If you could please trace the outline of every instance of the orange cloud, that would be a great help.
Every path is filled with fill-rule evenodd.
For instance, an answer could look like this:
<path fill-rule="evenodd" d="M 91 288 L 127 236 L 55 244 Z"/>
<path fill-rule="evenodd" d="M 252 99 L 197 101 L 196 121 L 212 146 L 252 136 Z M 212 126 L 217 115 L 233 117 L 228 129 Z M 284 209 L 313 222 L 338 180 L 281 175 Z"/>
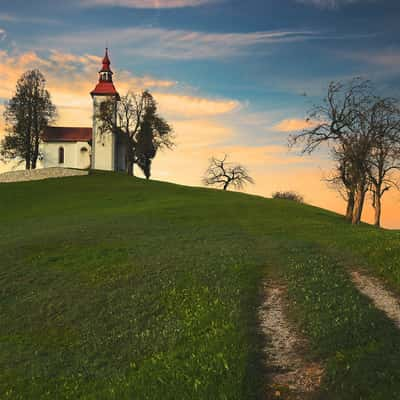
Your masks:
<path fill-rule="evenodd" d="M 222 114 L 226 114 L 238 109 L 240 105 L 239 102 L 232 100 L 215 99 L 210 99 L 199 97 L 173 94 L 163 93 L 154 93 L 162 111 L 167 114 L 178 115 L 182 118 L 192 118 L 216 116 Z"/>
<path fill-rule="evenodd" d="M 59 107 L 84 106 L 90 107 L 90 98 L 89 93 L 93 88 L 97 80 L 97 72 L 102 58 L 86 54 L 81 56 L 55 51 L 51 51 L 48 57 L 44 58 L 32 51 L 14 55 L 10 54 L 4 50 L 0 50 L 0 58 L 4 61 L 0 65 L 0 97 L 9 98 L 15 90 L 15 84 L 18 79 L 26 70 L 38 68 L 44 73 L 48 83 L 48 87 L 53 96 L 55 102 Z M 128 87 L 133 89 L 146 88 L 164 88 L 174 86 L 176 82 L 156 79 L 148 76 L 140 77 L 135 76 L 126 71 L 122 71 L 118 73 L 121 80 L 121 92 L 125 91 Z"/>
<path fill-rule="evenodd" d="M 205 147 L 216 146 L 234 136 L 235 132 L 230 128 L 216 121 L 201 119 L 192 119 L 188 120 L 172 120 L 171 123 L 173 126 L 177 144 L 180 149 L 202 148 Z"/>
<path fill-rule="evenodd" d="M 289 132 L 300 131 L 304 129 L 312 127 L 315 123 L 311 121 L 307 121 L 303 119 L 286 119 L 272 127 L 276 130 L 280 132 Z"/>

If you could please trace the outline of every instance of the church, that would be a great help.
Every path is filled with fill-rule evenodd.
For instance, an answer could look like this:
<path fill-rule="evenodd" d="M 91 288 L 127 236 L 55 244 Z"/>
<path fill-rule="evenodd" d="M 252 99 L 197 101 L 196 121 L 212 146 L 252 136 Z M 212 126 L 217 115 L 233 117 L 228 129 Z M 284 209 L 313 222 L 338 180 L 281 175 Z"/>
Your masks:
<path fill-rule="evenodd" d="M 99 80 L 97 84 L 90 94 L 93 102 L 93 123 L 92 127 L 62 127 L 50 126 L 46 128 L 41 137 L 40 150 L 41 165 L 43 168 L 54 167 L 59 167 L 83 169 L 94 169 L 110 171 L 124 171 L 126 166 L 126 161 L 125 156 L 126 152 L 124 138 L 117 132 L 101 130 L 101 123 L 96 117 L 100 109 L 102 102 L 111 100 L 115 105 L 113 117 L 115 122 L 117 121 L 117 108 L 120 97 L 113 83 L 113 73 L 110 67 L 111 64 L 107 48 L 102 63 L 102 67 L 99 73 Z"/>

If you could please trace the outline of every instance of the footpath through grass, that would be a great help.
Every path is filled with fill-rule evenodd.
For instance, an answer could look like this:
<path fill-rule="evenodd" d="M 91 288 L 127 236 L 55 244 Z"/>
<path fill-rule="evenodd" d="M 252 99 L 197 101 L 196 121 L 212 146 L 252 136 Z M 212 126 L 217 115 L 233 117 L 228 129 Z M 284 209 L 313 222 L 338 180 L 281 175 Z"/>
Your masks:
<path fill-rule="evenodd" d="M 260 303 L 262 281 L 269 273 L 287 281 L 294 306 L 293 317 L 312 341 L 312 356 L 328 360 L 328 372 L 324 385 L 324 398 L 388 398 L 387 393 L 400 393 L 400 357 L 396 354 L 400 336 L 387 319 L 358 294 L 345 275 L 342 261 L 359 262 L 384 275 L 400 291 L 400 252 L 398 232 L 381 232 L 369 227 L 351 228 L 336 215 L 316 208 L 256 197 L 139 180 L 116 174 L 98 173 L 90 176 L 14 184 L 0 185 L 0 399 L 260 399 L 264 387 L 261 354 L 262 344 L 257 325 L 257 307 Z M 386 270 L 376 259 L 391 263 Z M 352 372 L 363 364 L 363 373 Z M 368 370 L 377 379 L 366 379 Z"/>
<path fill-rule="evenodd" d="M 307 259 L 301 260 L 302 257 L 294 257 L 287 274 L 292 317 L 299 325 L 308 338 L 313 355 L 322 358 L 326 366 L 326 374 L 320 395 L 321 399 L 362 399 L 379 400 L 400 398 L 400 332 L 393 322 L 388 319 L 354 288 L 347 272 L 327 257 L 312 253 Z"/>

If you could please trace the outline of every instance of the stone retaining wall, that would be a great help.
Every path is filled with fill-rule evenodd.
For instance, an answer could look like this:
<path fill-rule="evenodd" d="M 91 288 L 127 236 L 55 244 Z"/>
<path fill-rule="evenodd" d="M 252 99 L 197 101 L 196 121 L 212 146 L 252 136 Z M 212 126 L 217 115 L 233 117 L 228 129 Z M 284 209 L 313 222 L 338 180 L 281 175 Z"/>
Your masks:
<path fill-rule="evenodd" d="M 13 171 L 0 174 L 0 183 L 5 183 L 27 181 L 41 180 L 51 178 L 57 178 L 75 176 L 79 176 L 88 175 L 88 171 L 86 170 L 69 169 L 65 168 L 53 167 L 51 168 L 47 168 L 32 170 L 25 170 Z"/>

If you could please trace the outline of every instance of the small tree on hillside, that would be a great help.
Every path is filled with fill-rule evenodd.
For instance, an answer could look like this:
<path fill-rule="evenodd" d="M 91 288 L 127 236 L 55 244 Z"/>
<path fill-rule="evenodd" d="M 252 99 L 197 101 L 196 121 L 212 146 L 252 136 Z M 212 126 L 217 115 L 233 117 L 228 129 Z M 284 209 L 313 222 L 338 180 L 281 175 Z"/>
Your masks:
<path fill-rule="evenodd" d="M 203 178 L 203 183 L 208 186 L 214 186 L 222 188 L 223 190 L 227 190 L 229 186 L 233 186 L 234 188 L 239 190 L 243 189 L 246 184 L 254 184 L 254 180 L 249 174 L 246 168 L 239 164 L 228 163 L 227 160 L 228 156 L 226 154 L 223 159 L 218 159 L 214 157 L 211 158 L 209 166 Z"/>
<path fill-rule="evenodd" d="M 157 105 L 155 99 L 148 93 L 146 93 L 145 105 L 145 109 L 142 121 L 137 135 L 136 146 L 136 161 L 139 167 L 141 168 L 147 179 L 149 179 L 151 175 L 151 167 L 153 158 L 155 157 L 159 149 L 167 148 L 171 148 L 174 146 L 171 135 L 172 129 L 170 125 L 161 117 L 157 113 Z"/>
<path fill-rule="evenodd" d="M 35 169 L 39 155 L 39 148 L 40 136 L 48 124 L 53 121 L 56 115 L 56 108 L 52 102 L 50 95 L 46 88 L 46 82 L 42 73 L 38 70 L 32 70 L 24 73 L 18 81 L 16 87 L 16 93 L 6 104 L 4 114 L 6 125 L 7 134 L 2 141 L 0 153 L 5 161 L 18 158 L 25 161 L 25 169 Z"/>
<path fill-rule="evenodd" d="M 296 192 L 292 191 L 280 191 L 272 193 L 272 197 L 273 199 L 277 199 L 294 201 L 299 203 L 303 203 L 305 201 L 304 200 L 303 196 Z"/>

